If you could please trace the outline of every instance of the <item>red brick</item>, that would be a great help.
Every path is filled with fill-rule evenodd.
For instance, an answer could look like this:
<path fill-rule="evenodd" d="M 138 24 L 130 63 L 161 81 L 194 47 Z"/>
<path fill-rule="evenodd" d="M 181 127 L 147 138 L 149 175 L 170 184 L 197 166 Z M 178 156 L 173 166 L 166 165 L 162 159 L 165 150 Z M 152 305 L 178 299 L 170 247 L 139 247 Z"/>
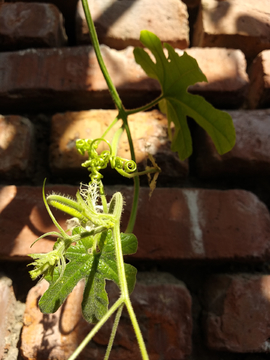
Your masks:
<path fill-rule="evenodd" d="M 117 115 L 117 110 L 92 110 L 80 112 L 69 112 L 62 114 L 53 115 L 51 129 L 50 162 L 52 171 L 57 174 L 66 175 L 68 172 L 70 176 L 85 174 L 85 168 L 81 168 L 81 162 L 89 158 L 87 156 L 83 157 L 77 151 L 75 145 L 76 139 L 81 138 L 89 138 L 94 139 L 101 136 L 109 125 Z M 134 143 L 136 158 L 140 170 L 144 170 L 148 153 L 152 154 L 155 158 L 158 164 L 162 169 L 159 179 L 162 180 L 185 178 L 188 172 L 188 161 L 180 161 L 177 155 L 170 150 L 170 144 L 168 140 L 167 131 L 168 123 L 167 118 L 155 109 L 154 111 L 136 114 L 129 116 L 129 123 Z M 120 140 L 118 155 L 124 158 L 131 158 L 126 134 L 124 134 Z M 121 126 L 122 121 L 121 120 L 105 138 L 111 141 L 115 131 Z M 110 170 L 108 176 L 116 176 L 116 170 Z M 108 149 L 104 142 L 100 151 Z M 100 171 L 106 176 L 109 172 Z"/>
<path fill-rule="evenodd" d="M 23 117 L 14 115 L 6 116 L 0 116 L 0 155 L 1 159 L 0 166 L 0 176 L 7 179 L 24 178 L 28 176 L 32 169 L 31 168 L 33 161 L 34 137 L 34 131 L 33 126 L 29 120 Z"/>
<path fill-rule="evenodd" d="M 191 297 L 184 284 L 168 274 L 163 273 L 159 274 L 141 273 L 131 298 L 135 313 L 138 315 L 138 321 L 141 326 L 143 336 L 146 340 L 147 348 L 151 359 L 161 357 L 165 360 L 181 360 L 191 353 L 191 335 L 192 329 L 191 306 Z M 69 296 L 65 305 L 53 314 L 42 314 L 37 306 L 38 300 L 47 287 L 45 281 L 32 288 L 28 295 L 24 320 L 24 326 L 22 334 L 21 352 L 25 359 L 42 359 L 47 360 L 52 359 L 65 360 L 85 337 L 92 327 L 81 317 L 81 305 L 83 282 L 79 284 Z M 140 358 L 138 346 L 127 314 L 124 310 L 115 340 L 115 345 L 111 354 L 112 359 L 124 360 L 128 359 L 133 360 Z M 104 357 L 105 347 L 108 341 L 113 319 L 110 319 L 81 354 L 81 359 L 90 358 L 99 359 Z M 112 304 L 119 297 L 119 289 L 110 283 L 107 286 Z"/>
<path fill-rule="evenodd" d="M 115 108 L 108 91 L 106 83 L 100 70 L 92 47 L 72 47 L 74 48 L 51 49 L 31 49 L 18 52 L 0 53 L 0 74 L 2 81 L 0 87 L 0 96 L 2 109 L 11 109 L 16 104 L 17 109 L 39 110 L 62 109 L 66 111 L 67 107 L 71 109 L 108 108 Z M 147 80 L 142 70 L 135 62 L 133 55 L 133 49 L 129 48 L 120 52 L 102 45 L 101 52 L 108 69 L 126 107 L 133 107 L 145 104 L 160 93 L 158 82 L 152 79 Z"/>
<path fill-rule="evenodd" d="M 20 3 L 4 3 L 0 8 L 0 37 L 1 51 L 5 51 L 35 47 L 60 47 L 66 44 L 67 40 L 63 24 L 63 19 L 62 15 L 56 7 L 52 4 L 30 3 Z"/>
<path fill-rule="evenodd" d="M 223 259 L 262 260 L 269 257 L 270 215 L 265 205 L 252 193 L 240 190 L 230 190 L 226 191 L 195 189 L 157 188 L 149 201 L 149 189 L 141 188 L 137 220 L 134 232 L 139 242 L 138 252 L 131 257 L 141 260 L 155 260 L 153 261 L 188 259 Z M 0 257 L 8 259 L 26 259 L 26 254 L 52 251 L 53 241 L 41 239 L 30 249 L 31 243 L 44 233 L 55 229 L 47 213 L 42 200 L 40 187 L 22 187 L 9 186 L 1 188 L 0 197 L 0 233 L 1 245 Z M 124 231 L 130 212 L 133 190 L 132 188 L 123 186 L 105 187 L 109 196 L 116 191 L 122 191 L 126 203 L 121 224 Z M 46 193 L 56 192 L 57 193 L 75 195 L 77 188 L 69 186 L 50 185 L 46 187 Z M 58 211 L 54 214 L 64 229 L 67 216 Z"/>
<path fill-rule="evenodd" d="M 88 0 L 89 5 L 93 20 L 95 24 L 100 43 L 110 46 L 111 48 L 122 49 L 128 46 L 141 46 L 139 39 L 141 30 L 148 30 L 154 33 L 164 42 L 170 43 L 174 47 L 182 49 L 189 47 L 189 36 L 188 15 L 186 6 L 183 2 L 176 0 L 167 0 L 166 3 L 162 0 L 156 0 L 154 6 L 152 0 L 139 0 L 132 2 L 128 0 L 123 0 L 119 3 L 112 0 Z M 89 32 L 81 2 L 78 2 L 77 15 L 77 40 L 79 44 L 90 44 Z"/>
<path fill-rule="evenodd" d="M 195 29 L 193 39 L 193 46 L 206 47 L 221 47 L 234 48 L 242 50 L 248 58 L 253 58 L 261 51 L 270 48 L 270 23 L 268 11 L 269 4 L 268 0 L 242 0 L 236 1 L 202 0 L 201 6 L 197 21 L 195 25 Z"/>
<path fill-rule="evenodd" d="M 257 197 L 251 193 L 239 190 L 220 191 L 197 189 L 157 189 L 150 201 L 147 201 L 147 190 L 141 193 L 141 198 L 136 225 L 134 231 L 139 240 L 139 248 L 135 258 L 156 260 L 169 259 L 211 259 L 260 258 L 268 254 L 269 249 L 270 215 L 265 205 L 259 201 Z M 127 208 L 123 216 L 127 216 Z"/>
<path fill-rule="evenodd" d="M 6 277 L 1 274 L 0 283 L 0 357 L 2 360 L 9 359 L 16 359 L 18 355 L 18 350 L 17 346 L 19 341 L 20 333 L 23 324 L 22 321 L 25 305 L 16 300 L 13 289 L 11 279 Z"/>
<path fill-rule="evenodd" d="M 56 6 L 60 11 L 63 15 L 65 22 L 64 20 L 66 30 L 70 44 L 75 44 L 75 16 L 77 4 L 78 0 L 50 0 L 50 4 L 52 4 Z M 27 3 L 44 3 L 43 1 L 37 0 L 27 0 Z"/>
<path fill-rule="evenodd" d="M 265 176 L 270 174 L 270 147 L 269 143 L 270 133 L 270 109 L 263 110 L 246 110 L 227 111 L 232 117 L 236 132 L 236 143 L 233 149 L 228 153 L 221 156 L 217 152 L 211 139 L 206 133 L 199 129 L 198 130 L 194 141 L 197 147 L 197 167 L 200 176 L 205 177 L 236 176 L 245 177 L 249 177 L 261 175 Z"/>
<path fill-rule="evenodd" d="M 212 349 L 216 350 L 236 352 L 240 353 L 257 352 L 269 352 L 269 344 L 270 332 L 269 328 L 270 316 L 270 303 L 269 299 L 270 289 L 270 275 L 257 275 L 247 274 L 229 275 L 225 274 L 211 277 L 206 285 L 205 298 L 207 305 L 207 313 L 205 323 L 205 332 L 208 346 Z"/>
<path fill-rule="evenodd" d="M 151 359 L 163 358 L 165 360 L 180 360 L 186 358 L 191 352 L 192 319 L 191 308 L 191 297 L 185 285 L 171 275 L 166 273 L 151 273 L 139 272 L 137 276 L 137 281 L 135 289 L 131 296 L 132 304 L 142 331 L 143 336 L 146 341 L 147 350 Z M 120 349 L 116 350 L 112 355 L 114 359 L 123 359 L 138 360 L 140 356 L 134 336 L 133 330 L 129 323 L 127 314 L 124 310 L 123 315 L 125 325 L 120 323 L 119 333 L 114 344 Z M 104 346 L 104 338 L 109 336 L 113 321 L 104 328 L 104 336 L 102 332 L 96 336 L 95 341 Z M 110 282 L 109 292 L 112 303 L 116 301 L 119 295 L 119 289 Z M 120 354 L 123 348 L 127 349 L 126 353 Z"/>
<path fill-rule="evenodd" d="M 251 109 L 262 107 L 269 107 L 270 101 L 270 50 L 265 50 L 258 55 L 253 62 L 250 67 L 249 71 L 250 83 L 248 97 L 248 102 Z"/>
<path fill-rule="evenodd" d="M 94 54 L 91 47 L 75 47 L 73 48 L 51 49 L 31 49 L 18 52 L 0 53 L 0 98 L 3 111 L 13 110 L 15 105 L 17 110 L 46 111 L 54 109 L 66 111 L 68 106 L 69 110 L 96 108 L 114 108 L 107 86 L 100 71 Z M 191 49 L 186 51 L 198 56 L 199 66 L 202 62 L 202 67 L 205 71 L 205 75 L 211 79 L 210 83 L 195 87 L 196 93 L 204 95 L 208 93 L 209 101 L 212 97 L 217 104 L 231 107 L 242 103 L 243 92 L 248 83 L 247 75 L 243 71 L 245 64 L 243 56 L 239 51 L 231 52 L 212 49 L 195 50 Z M 127 109 L 145 104 L 160 94 L 160 87 L 156 80 L 148 78 L 134 60 L 132 47 L 119 51 L 111 49 L 105 46 L 101 46 L 101 51 L 109 72 Z M 208 60 L 215 58 L 216 65 L 215 70 L 216 77 L 211 76 L 213 68 L 207 66 Z"/>

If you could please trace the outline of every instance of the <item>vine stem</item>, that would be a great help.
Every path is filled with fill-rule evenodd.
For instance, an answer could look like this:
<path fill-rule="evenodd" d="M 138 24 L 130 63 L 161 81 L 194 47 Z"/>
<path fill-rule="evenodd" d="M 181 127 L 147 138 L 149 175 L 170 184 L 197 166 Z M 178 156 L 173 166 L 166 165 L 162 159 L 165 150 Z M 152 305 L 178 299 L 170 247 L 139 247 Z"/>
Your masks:
<path fill-rule="evenodd" d="M 131 158 L 136 164 L 136 158 L 131 134 L 127 119 L 128 115 L 134 114 L 148 109 L 156 105 L 163 99 L 163 95 L 161 95 L 156 99 L 142 107 L 135 109 L 129 110 L 125 110 L 121 100 L 117 91 L 113 83 L 105 64 L 101 54 L 100 47 L 97 35 L 88 4 L 88 0 L 81 0 L 89 30 L 89 32 L 93 47 L 101 70 L 113 100 L 119 112 L 117 117 L 109 127 L 111 129 L 115 124 L 118 120 L 122 119 L 125 130 L 126 131 L 130 149 Z M 139 196 L 139 191 L 140 185 L 139 178 L 137 175 L 134 179 L 134 186 L 133 201 L 129 221 L 125 233 L 132 233 L 133 231 L 136 219 L 138 206 Z"/>
<path fill-rule="evenodd" d="M 155 99 L 151 102 L 141 107 L 133 109 L 127 110 L 126 109 L 126 114 L 127 116 L 143 111 L 147 110 L 153 107 L 159 103 L 164 97 L 164 95 L 162 94 L 157 98 Z"/>
<path fill-rule="evenodd" d="M 81 351 L 101 327 L 108 319 L 124 302 L 127 308 L 136 336 L 143 360 L 149 360 L 145 345 L 132 305 L 130 300 L 126 277 L 122 249 L 120 233 L 120 221 L 123 203 L 122 194 L 118 193 L 116 195 L 115 208 L 113 212 L 116 220 L 113 229 L 116 257 L 121 295 L 119 299 L 96 325 L 69 359 L 70 360 L 74 360 Z M 113 100 L 118 110 L 118 114 L 117 119 L 122 119 L 124 128 L 127 134 L 132 159 L 135 163 L 136 161 L 135 153 L 131 134 L 127 119 L 128 115 L 145 110 L 149 107 L 149 104 L 139 109 L 126 111 L 124 107 L 117 91 L 113 83 L 103 60 L 101 53 L 97 35 L 88 4 L 88 0 L 81 0 L 89 30 L 92 43 L 101 70 Z M 132 233 L 135 223 L 137 213 L 139 196 L 139 176 L 134 176 L 134 193 L 131 213 L 126 231 Z M 150 105 L 151 107 L 158 103 L 161 99 L 159 96 L 158 100 L 154 100 Z M 121 135 L 121 129 L 115 139 L 116 145 Z M 116 118 L 110 127 L 111 128 L 116 122 Z M 110 348 L 108 351 L 108 357 L 110 352 Z M 112 344 L 109 343 L 109 348 Z M 112 340 L 113 342 L 114 334 Z"/>
<path fill-rule="evenodd" d="M 113 121 L 107 128 L 101 137 L 101 139 L 105 138 L 105 137 L 112 128 L 118 121 L 119 120 L 117 116 Z"/>
<path fill-rule="evenodd" d="M 116 314 L 113 326 L 111 333 L 110 338 L 106 351 L 104 358 L 104 360 L 108 360 L 110 355 L 110 353 L 112 348 L 116 333 L 118 327 L 122 312 L 124 306 L 124 302 L 118 309 Z"/>
<path fill-rule="evenodd" d="M 111 143 L 112 151 L 112 155 L 115 156 L 117 155 L 117 151 L 119 142 L 122 135 L 124 131 L 124 127 L 122 125 L 115 133 Z"/>
<path fill-rule="evenodd" d="M 97 35 L 88 4 L 88 0 L 81 0 L 85 15 L 89 31 L 90 36 L 99 65 L 113 100 L 119 112 L 117 119 L 122 119 L 126 130 L 130 149 L 132 161 L 136 162 L 135 152 L 131 135 L 129 127 L 127 120 L 127 114 L 117 91 L 113 83 L 105 64 L 101 54 L 100 47 Z M 137 212 L 139 191 L 139 180 L 136 176 L 134 179 L 134 194 L 132 207 L 131 214 L 128 224 L 126 232 L 132 232 L 135 222 Z"/>
<path fill-rule="evenodd" d="M 124 300 L 121 296 L 113 305 L 103 317 L 95 326 L 89 333 L 81 343 L 76 349 L 72 355 L 70 356 L 68 360 L 75 360 L 76 358 L 85 347 L 88 343 L 94 336 L 104 324 L 117 309 L 123 304 Z"/>
<path fill-rule="evenodd" d="M 103 212 L 106 214 L 108 214 L 108 208 L 107 201 L 103 185 L 102 181 L 100 180 L 99 184 L 100 188 L 100 195 L 102 203 L 103 208 Z"/>
<path fill-rule="evenodd" d="M 114 213 L 116 220 L 115 225 L 113 229 L 113 234 L 115 246 L 116 262 L 117 262 L 119 281 L 121 293 L 121 297 L 123 298 L 129 314 L 135 333 L 141 353 L 143 360 L 149 360 L 146 348 L 139 325 L 130 300 L 125 271 L 122 248 L 120 232 L 120 221 L 123 205 L 123 198 L 121 193 L 115 193 L 116 199 Z"/>
<path fill-rule="evenodd" d="M 115 219 L 115 223 L 112 232 L 114 240 L 116 261 L 118 270 L 119 284 L 121 294 L 119 298 L 103 317 L 95 326 L 86 337 L 71 356 L 68 360 L 75 360 L 79 354 L 98 331 L 114 312 L 125 304 L 127 308 L 134 330 L 136 336 L 143 360 L 149 360 L 146 348 L 139 325 L 136 318 L 130 299 L 125 270 L 125 265 L 123 260 L 123 256 L 121 240 L 120 227 L 120 222 L 123 206 L 123 199 L 122 194 L 119 192 L 114 195 L 115 197 L 115 206 L 113 210 L 113 215 Z M 121 310 L 119 310 L 116 316 L 116 319 L 106 353 L 108 359 L 110 352 L 114 338 L 121 314 Z"/>
<path fill-rule="evenodd" d="M 124 266 L 122 250 L 120 234 L 120 220 L 119 223 L 115 225 L 113 232 L 114 233 L 114 237 L 117 265 L 118 263 L 119 280 L 121 292 L 121 297 L 123 297 L 126 306 L 131 320 L 138 343 L 141 353 L 143 360 L 149 360 L 148 354 L 146 348 L 140 328 L 130 300 L 126 279 L 125 269 Z"/>
<path fill-rule="evenodd" d="M 135 223 L 137 214 L 139 198 L 140 181 L 138 176 L 134 177 L 134 185 L 133 200 L 131 212 L 126 230 L 124 231 L 127 233 L 132 233 Z M 129 143 L 130 148 L 131 158 L 136 164 L 136 159 L 135 152 L 132 139 L 130 130 L 127 119 L 127 115 L 125 111 L 122 116 L 123 123 L 124 125 Z"/>
<path fill-rule="evenodd" d="M 116 106 L 119 111 L 123 108 L 122 102 L 116 89 L 113 83 L 106 67 L 102 56 L 101 54 L 100 47 L 97 35 L 88 4 L 88 0 L 81 0 L 85 15 L 93 47 L 101 70 L 110 92 L 113 100 Z"/>

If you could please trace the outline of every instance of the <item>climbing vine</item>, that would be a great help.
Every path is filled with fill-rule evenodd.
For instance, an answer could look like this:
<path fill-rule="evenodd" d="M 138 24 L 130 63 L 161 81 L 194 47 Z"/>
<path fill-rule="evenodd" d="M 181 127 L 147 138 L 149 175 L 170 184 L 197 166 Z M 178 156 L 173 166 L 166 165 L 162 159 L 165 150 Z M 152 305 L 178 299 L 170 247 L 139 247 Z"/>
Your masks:
<path fill-rule="evenodd" d="M 106 352 L 105 359 L 109 357 L 123 308 L 126 307 L 134 329 L 143 360 L 149 359 L 144 341 L 130 299 L 136 280 L 136 269 L 131 265 L 124 263 L 123 255 L 136 253 L 138 247 L 136 236 L 132 234 L 136 218 L 139 194 L 139 176 L 144 175 L 153 176 L 150 182 L 153 191 L 157 175 L 161 170 L 150 155 L 152 166 L 148 167 L 142 172 L 138 172 L 132 138 L 128 122 L 128 116 L 158 105 L 167 118 L 172 151 L 176 151 L 182 161 L 192 153 L 192 141 L 187 122 L 187 116 L 191 117 L 210 135 L 220 155 L 232 149 L 235 142 L 235 133 L 232 120 L 227 113 L 216 109 L 203 98 L 186 92 L 188 87 L 200 81 L 208 81 L 201 71 L 195 59 L 185 53 L 180 57 L 169 44 L 162 44 L 158 37 L 149 31 L 143 30 L 140 37 L 142 44 L 148 51 L 141 48 L 135 48 L 134 55 L 136 62 L 141 66 L 148 76 L 159 81 L 161 88 L 161 95 L 150 103 L 136 109 L 125 109 L 102 58 L 98 41 L 87 0 L 82 0 L 92 42 L 99 64 L 118 112 L 117 116 L 105 132 L 98 139 L 79 139 L 75 144 L 80 155 L 88 154 L 88 159 L 81 164 L 89 171 L 90 180 L 88 184 L 81 184 L 74 199 L 65 196 L 54 194 L 45 195 L 45 180 L 43 187 L 43 200 L 49 214 L 58 231 L 46 233 L 36 240 L 49 236 L 56 236 L 56 241 L 51 252 L 44 254 L 30 254 L 34 260 L 30 265 L 35 267 L 29 272 L 33 280 L 39 277 L 46 279 L 50 285 L 39 301 L 40 310 L 45 313 L 53 313 L 58 309 L 79 281 L 84 280 L 85 285 L 82 303 L 82 314 L 88 322 L 96 324 L 88 335 L 69 360 L 75 359 L 106 321 L 115 313 L 114 324 Z M 120 232 L 120 222 L 123 209 L 123 198 L 120 192 L 116 192 L 109 201 L 104 188 L 102 172 L 108 165 L 123 176 L 134 179 L 134 194 L 131 215 L 125 232 Z M 107 280 L 115 281 L 120 290 L 119 299 L 108 309 L 109 301 L 104 285 Z M 124 131 L 127 135 L 131 154 L 131 160 L 118 156 L 118 145 Z M 62 228 L 51 211 L 51 207 L 57 208 L 71 216 L 67 223 L 67 229 Z M 115 133 L 111 143 L 106 140 L 106 134 L 117 122 L 121 122 L 121 126 Z M 107 149 L 98 154 L 98 145 L 102 142 L 106 143 Z M 149 55 L 150 50 L 155 60 Z M 172 131 L 170 124 L 175 124 Z"/>

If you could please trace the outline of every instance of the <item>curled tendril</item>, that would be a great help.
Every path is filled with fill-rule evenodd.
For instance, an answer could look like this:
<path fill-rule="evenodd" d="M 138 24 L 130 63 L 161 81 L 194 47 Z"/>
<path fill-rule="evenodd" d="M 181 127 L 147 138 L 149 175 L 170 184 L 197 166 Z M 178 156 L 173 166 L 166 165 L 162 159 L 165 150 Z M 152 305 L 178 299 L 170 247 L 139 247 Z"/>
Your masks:
<path fill-rule="evenodd" d="M 103 161 L 103 165 L 101 166 L 101 170 L 102 169 L 106 168 L 107 165 L 110 160 L 111 155 L 109 151 L 107 150 L 106 150 L 102 152 L 99 157 L 101 162 L 102 163 Z"/>
<path fill-rule="evenodd" d="M 112 169 L 113 168 L 115 168 L 118 172 L 124 176 L 128 176 L 131 173 L 135 171 L 136 171 L 137 167 L 136 163 L 132 160 L 128 160 L 117 156 L 115 157 L 111 157 L 110 161 Z"/>
<path fill-rule="evenodd" d="M 112 156 L 110 160 L 111 167 L 114 169 L 115 168 L 116 170 L 121 169 L 123 168 L 124 164 L 124 159 L 121 158 L 116 156 Z"/>
<path fill-rule="evenodd" d="M 82 166 L 87 168 L 90 173 L 91 181 L 98 181 L 102 179 L 103 175 L 99 171 L 106 168 L 109 162 L 112 168 L 117 170 L 122 176 L 128 177 L 132 172 L 136 171 L 137 167 L 135 161 L 125 159 L 118 156 L 112 156 L 112 149 L 110 143 L 106 139 L 100 138 L 96 138 L 98 139 L 90 140 L 78 139 L 76 142 L 76 146 L 79 153 L 83 156 L 87 151 L 89 159 L 82 163 Z M 102 140 L 109 146 L 109 150 L 105 150 L 98 154 L 96 150 L 98 145 Z"/>
<path fill-rule="evenodd" d="M 87 151 L 89 159 L 82 163 L 82 166 L 87 168 L 91 174 L 90 176 L 92 181 L 94 180 L 96 181 L 100 180 L 103 176 L 99 172 L 100 170 L 106 168 L 110 160 L 112 150 L 110 145 L 106 139 L 98 138 L 94 140 L 87 139 L 89 140 L 79 139 L 76 142 L 76 146 L 79 153 L 83 156 Z M 100 141 L 104 141 L 109 147 L 109 150 L 105 150 L 99 155 L 96 150 Z"/>
<path fill-rule="evenodd" d="M 133 160 L 129 160 L 125 162 L 124 165 L 124 169 L 127 173 L 131 173 L 137 170 L 137 166 L 135 162 Z"/>
<path fill-rule="evenodd" d="M 86 141 L 83 139 L 80 139 L 76 140 L 76 147 L 78 152 L 82 155 L 86 154 L 85 153 L 85 151 L 87 151 L 86 145 Z"/>

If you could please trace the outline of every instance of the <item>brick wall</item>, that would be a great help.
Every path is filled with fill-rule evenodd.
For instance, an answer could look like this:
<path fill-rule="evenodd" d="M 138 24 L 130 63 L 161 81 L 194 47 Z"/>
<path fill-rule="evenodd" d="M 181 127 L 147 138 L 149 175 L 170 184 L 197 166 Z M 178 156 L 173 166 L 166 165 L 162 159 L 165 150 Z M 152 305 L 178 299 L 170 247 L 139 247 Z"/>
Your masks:
<path fill-rule="evenodd" d="M 159 93 L 159 84 L 146 77 L 133 58 L 133 46 L 139 46 L 139 33 L 143 28 L 153 31 L 164 41 L 196 58 L 209 81 L 191 86 L 190 91 L 203 96 L 216 107 L 227 110 L 233 118 L 236 130 L 236 145 L 231 152 L 222 156 L 218 155 L 209 137 L 190 120 L 194 151 L 190 158 L 182 163 L 171 150 L 167 137 L 167 120 L 157 109 L 129 117 L 139 166 L 143 167 L 147 151 L 153 154 L 162 170 L 157 188 L 149 202 L 147 183 L 143 177 L 137 223 L 134 231 L 139 241 L 138 253 L 126 259 L 139 269 L 138 282 L 132 298 L 151 359 L 178 360 L 186 359 L 195 360 L 267 360 L 270 349 L 270 274 L 268 263 L 270 255 L 270 185 L 270 33 L 269 0 L 184 0 L 132 0 L 89 0 L 101 44 L 101 50 L 113 80 L 127 109 L 137 107 L 155 98 Z M 37 302 L 47 285 L 42 282 L 33 287 L 26 268 L 29 253 L 50 251 L 53 241 L 42 239 L 30 250 L 31 243 L 43 233 L 53 229 L 42 200 L 41 189 L 43 179 L 47 177 L 47 190 L 74 195 L 80 181 L 88 181 L 88 174 L 79 166 L 82 160 L 74 148 L 76 138 L 98 137 L 114 117 L 116 112 L 91 47 L 81 6 L 76 0 L 53 0 L 49 3 L 0 1 L 0 267 L 0 271 L 13 280 L 13 285 L 3 276 L 0 280 L 0 340 L 0 355 L 2 359 L 67 359 L 91 327 L 81 316 L 78 301 L 83 293 L 81 283 L 56 314 L 42 315 L 37 307 Z M 140 359 L 131 327 L 124 312 L 111 359 Z M 106 190 L 109 196 L 117 189 L 123 192 L 126 203 L 122 223 L 124 228 L 131 208 L 132 182 L 124 180 L 108 169 Z M 82 354 L 82 359 L 100 359 L 104 355 L 111 325 L 109 322 Z M 127 138 L 123 137 L 119 152 L 128 156 Z M 117 298 L 117 290 L 109 283 L 111 301 Z M 59 222 L 64 225 L 66 217 L 58 212 Z"/>

